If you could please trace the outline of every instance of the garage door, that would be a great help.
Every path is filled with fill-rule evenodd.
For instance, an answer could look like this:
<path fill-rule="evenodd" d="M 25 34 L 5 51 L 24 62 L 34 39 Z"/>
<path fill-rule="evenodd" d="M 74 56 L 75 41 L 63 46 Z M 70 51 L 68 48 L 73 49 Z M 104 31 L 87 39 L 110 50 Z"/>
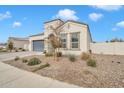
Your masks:
<path fill-rule="evenodd" d="M 37 51 L 42 52 L 44 51 L 44 41 L 42 40 L 37 40 L 33 41 L 33 51 Z"/>

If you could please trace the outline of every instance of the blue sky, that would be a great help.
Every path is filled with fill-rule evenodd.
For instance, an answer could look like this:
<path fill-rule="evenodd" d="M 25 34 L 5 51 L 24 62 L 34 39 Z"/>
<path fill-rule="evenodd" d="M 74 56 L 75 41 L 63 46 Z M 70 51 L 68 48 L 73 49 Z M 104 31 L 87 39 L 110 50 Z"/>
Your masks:
<path fill-rule="evenodd" d="M 44 22 L 48 21 L 53 19 L 60 18 L 66 21 L 67 20 L 73 20 L 86 23 L 89 25 L 93 41 L 102 42 L 109 40 L 116 37 L 124 39 L 124 7 L 122 6 L 83 6 L 85 5 L 77 6 L 36 6 L 32 5 L 34 6 L 0 6 L 0 42 L 6 42 L 9 36 L 18 37 L 26 37 L 31 35 L 40 33 L 44 31 Z"/>

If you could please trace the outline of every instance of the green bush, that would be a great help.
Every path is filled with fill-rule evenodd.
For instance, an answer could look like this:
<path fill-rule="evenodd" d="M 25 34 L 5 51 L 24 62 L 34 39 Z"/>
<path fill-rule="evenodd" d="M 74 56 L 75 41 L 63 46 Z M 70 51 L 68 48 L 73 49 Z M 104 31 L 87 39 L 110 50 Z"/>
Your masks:
<path fill-rule="evenodd" d="M 62 57 L 62 52 L 58 52 L 56 53 L 57 57 Z"/>
<path fill-rule="evenodd" d="M 53 56 L 53 54 L 51 53 L 45 53 L 45 56 L 48 57 Z"/>
<path fill-rule="evenodd" d="M 16 61 L 20 59 L 17 55 L 14 60 Z"/>
<path fill-rule="evenodd" d="M 23 63 L 27 63 L 29 61 L 27 59 L 23 58 L 22 61 Z"/>
<path fill-rule="evenodd" d="M 31 66 L 40 64 L 42 62 L 37 58 L 33 58 L 29 60 L 28 65 Z"/>
<path fill-rule="evenodd" d="M 90 55 L 86 53 L 82 53 L 81 55 L 81 59 L 84 60 L 88 60 L 90 57 Z"/>
<path fill-rule="evenodd" d="M 72 62 L 76 61 L 76 56 L 74 55 L 69 55 L 69 60 Z"/>
<path fill-rule="evenodd" d="M 43 65 L 42 65 L 34 70 L 33 71 L 33 72 L 37 71 L 46 67 L 49 67 L 50 65 L 51 64 L 47 63 Z"/>
<path fill-rule="evenodd" d="M 87 65 L 92 67 L 96 67 L 96 61 L 94 59 L 90 59 L 87 61 Z"/>

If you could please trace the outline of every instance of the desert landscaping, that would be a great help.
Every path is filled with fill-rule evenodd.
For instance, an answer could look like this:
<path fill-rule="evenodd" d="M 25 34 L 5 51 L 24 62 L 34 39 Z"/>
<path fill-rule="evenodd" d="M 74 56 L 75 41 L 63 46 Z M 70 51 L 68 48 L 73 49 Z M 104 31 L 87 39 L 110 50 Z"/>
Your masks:
<path fill-rule="evenodd" d="M 60 59 L 56 61 L 53 56 L 37 55 L 27 57 L 23 58 L 16 57 L 14 60 L 4 61 L 4 63 L 9 64 L 18 68 L 32 72 L 43 76 L 48 77 L 61 81 L 77 85 L 81 87 L 102 87 L 110 87 L 114 88 L 115 87 L 120 87 L 118 88 L 124 87 L 124 56 L 114 55 L 104 55 L 100 54 L 98 55 L 94 54 L 90 54 L 90 57 L 93 59 L 90 65 L 88 62 L 86 56 L 83 58 L 79 56 L 69 55 L 71 56 L 63 56 L 58 58 Z M 34 62 L 34 59 L 38 59 L 38 60 Z M 33 63 L 28 63 L 31 62 Z M 93 61 L 94 60 L 96 61 Z"/>

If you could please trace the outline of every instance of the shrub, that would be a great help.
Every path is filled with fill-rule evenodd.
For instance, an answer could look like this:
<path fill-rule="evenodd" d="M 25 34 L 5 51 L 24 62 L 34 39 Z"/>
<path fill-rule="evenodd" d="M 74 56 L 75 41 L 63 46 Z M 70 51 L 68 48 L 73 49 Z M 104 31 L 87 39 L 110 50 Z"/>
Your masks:
<path fill-rule="evenodd" d="M 0 48 L 0 50 L 3 50 L 3 48 Z"/>
<path fill-rule="evenodd" d="M 58 52 L 56 53 L 57 57 L 62 57 L 62 52 Z"/>
<path fill-rule="evenodd" d="M 17 48 L 15 51 L 16 52 L 18 52 Z"/>
<path fill-rule="evenodd" d="M 22 48 L 19 48 L 19 50 L 22 50 Z"/>
<path fill-rule="evenodd" d="M 24 49 L 22 49 L 22 51 L 27 51 Z"/>
<path fill-rule="evenodd" d="M 22 61 L 23 63 L 27 63 L 28 61 L 28 60 L 23 58 Z"/>
<path fill-rule="evenodd" d="M 82 53 L 81 55 L 81 59 L 84 60 L 88 60 L 90 57 L 90 55 L 86 53 Z"/>
<path fill-rule="evenodd" d="M 7 52 L 7 50 L 0 50 L 0 52 Z"/>
<path fill-rule="evenodd" d="M 42 62 L 37 58 L 33 58 L 29 60 L 28 65 L 31 66 L 40 64 Z"/>
<path fill-rule="evenodd" d="M 75 55 L 69 55 L 69 60 L 72 62 L 74 62 L 76 59 Z"/>
<path fill-rule="evenodd" d="M 50 65 L 51 64 L 47 63 L 43 65 L 42 65 L 34 70 L 33 71 L 33 72 L 37 71 L 46 67 L 49 67 Z"/>
<path fill-rule="evenodd" d="M 14 60 L 16 61 L 20 59 L 17 55 Z"/>
<path fill-rule="evenodd" d="M 45 56 L 48 57 L 53 56 L 53 54 L 51 53 L 45 53 Z"/>
<path fill-rule="evenodd" d="M 92 67 L 96 67 L 96 61 L 94 59 L 90 59 L 87 61 L 87 65 Z"/>
<path fill-rule="evenodd" d="M 43 53 L 46 54 L 46 50 L 45 49 Z"/>

